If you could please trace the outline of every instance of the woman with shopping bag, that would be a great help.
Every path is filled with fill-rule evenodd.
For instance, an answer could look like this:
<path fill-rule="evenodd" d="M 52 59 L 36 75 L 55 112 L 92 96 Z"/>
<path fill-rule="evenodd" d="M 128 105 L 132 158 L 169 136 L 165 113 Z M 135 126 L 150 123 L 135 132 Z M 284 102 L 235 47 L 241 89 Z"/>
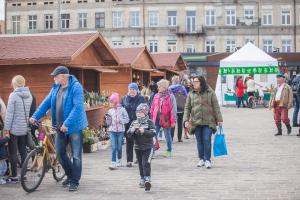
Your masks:
<path fill-rule="evenodd" d="M 190 128 L 190 134 L 195 134 L 197 142 L 197 146 L 199 161 L 197 165 L 199 167 L 205 166 L 207 169 L 211 168 L 211 148 L 212 150 L 211 140 L 212 134 L 216 132 L 217 126 L 221 127 L 223 120 L 219 105 L 214 91 L 211 87 L 207 85 L 205 78 L 202 76 L 192 78 L 193 89 L 188 94 L 185 106 L 184 115 L 183 119 L 185 128 Z"/>

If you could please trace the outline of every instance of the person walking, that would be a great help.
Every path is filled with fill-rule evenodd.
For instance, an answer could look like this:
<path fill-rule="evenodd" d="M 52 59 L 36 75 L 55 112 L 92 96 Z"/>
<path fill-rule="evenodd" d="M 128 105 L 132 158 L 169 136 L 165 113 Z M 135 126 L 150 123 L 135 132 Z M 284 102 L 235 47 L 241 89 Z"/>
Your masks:
<path fill-rule="evenodd" d="M 196 136 L 199 161 L 197 165 L 199 167 L 205 166 L 208 169 L 212 167 L 211 162 L 211 147 L 212 149 L 211 140 L 212 134 L 216 132 L 217 128 L 216 127 L 217 125 L 221 127 L 223 123 L 223 119 L 218 102 L 216 95 L 213 89 L 207 85 L 205 78 L 203 76 L 199 76 L 192 79 L 193 83 L 193 90 L 189 93 L 186 101 L 184 115 L 183 119 L 185 128 L 190 128 L 190 134 L 195 134 Z M 191 122 L 189 121 L 191 117 Z"/>
<path fill-rule="evenodd" d="M 112 154 L 112 162 L 109 168 L 109 169 L 113 170 L 117 168 L 118 167 L 122 166 L 122 143 L 124 135 L 125 129 L 125 124 L 129 123 L 129 118 L 127 112 L 124 107 L 121 106 L 120 102 L 120 98 L 118 93 L 111 93 L 113 94 L 109 97 L 110 105 L 111 109 L 108 110 L 108 112 L 105 116 L 106 119 L 106 123 L 109 127 L 108 132 L 109 130 L 110 135 Z"/>
<path fill-rule="evenodd" d="M 236 82 L 236 99 L 237 97 L 236 104 L 239 109 L 241 104 L 242 102 L 243 107 L 247 107 L 246 106 L 244 102 L 244 91 L 245 87 L 243 83 L 243 79 L 240 75 L 240 78 L 239 76 Z"/>
<path fill-rule="evenodd" d="M 299 101 L 300 95 L 299 97 L 300 93 L 299 94 L 300 90 L 300 74 L 298 73 L 294 78 L 292 81 L 292 82 L 291 86 L 293 91 L 294 104 L 293 119 L 292 117 L 293 123 L 293 127 L 300 127 L 299 120 L 298 122 L 299 106 Z"/>
<path fill-rule="evenodd" d="M 166 151 L 164 156 L 167 157 L 171 157 L 172 148 L 172 144 L 171 129 L 175 127 L 177 118 L 177 109 L 176 100 L 174 96 L 170 90 L 168 89 L 169 85 L 169 81 L 164 79 L 162 79 L 157 83 L 158 87 L 158 93 L 154 96 L 153 103 L 151 109 L 151 115 L 152 119 L 155 124 L 156 128 L 156 134 L 158 134 L 161 128 L 163 128 L 166 141 L 167 145 L 167 151 Z"/>
<path fill-rule="evenodd" d="M 144 97 L 139 94 L 139 89 L 137 83 L 130 83 L 128 86 L 128 93 L 122 100 L 122 101 L 121 105 L 125 108 L 127 112 L 129 117 L 129 121 L 126 125 L 125 129 L 125 133 L 128 133 L 127 132 L 131 123 L 135 120 L 136 120 L 136 108 L 142 103 L 146 103 L 146 101 Z M 132 138 L 131 137 L 127 137 L 127 134 L 126 135 L 126 147 L 127 163 L 126 167 L 132 167 L 133 165 L 133 158 L 134 142 Z"/>
<path fill-rule="evenodd" d="M 282 127 L 281 120 L 286 126 L 288 135 L 291 134 L 292 129 L 290 124 L 290 120 L 288 116 L 288 110 L 292 108 L 293 106 L 293 92 L 290 86 L 286 83 L 286 79 L 284 75 L 283 74 L 279 74 L 275 77 L 277 77 L 277 86 L 273 92 L 271 98 L 270 104 L 270 108 L 273 109 L 274 115 L 274 120 L 277 128 L 277 132 L 274 136 L 281 136 L 282 134 Z"/>
<path fill-rule="evenodd" d="M 57 66 L 51 74 L 53 77 L 55 83 L 52 87 L 51 91 L 38 108 L 30 120 L 31 123 L 34 123 L 46 114 L 46 112 L 51 108 L 52 120 L 52 126 L 56 127 L 58 131 L 55 142 L 55 145 L 57 152 L 58 159 L 66 174 L 67 178 L 62 184 L 63 187 L 68 187 L 70 192 L 79 190 L 78 189 L 82 173 L 82 159 L 83 137 L 83 129 L 87 127 L 88 123 L 85 110 L 84 109 L 84 101 L 83 88 L 75 76 L 69 74 L 69 69 L 64 66 Z M 73 160 L 71 161 L 67 154 L 66 148 L 69 143 L 71 145 Z"/>
<path fill-rule="evenodd" d="M 172 92 L 175 97 L 177 106 L 177 122 L 178 142 L 182 142 L 183 123 L 183 113 L 187 95 L 187 92 L 184 86 L 180 84 L 179 76 L 173 76 L 172 79 L 172 84 L 169 88 Z M 173 128 L 171 128 L 171 132 L 172 140 L 173 141 L 175 131 L 175 127 Z"/>
<path fill-rule="evenodd" d="M 147 104 L 143 103 L 137 107 L 136 112 L 137 120 L 134 120 L 131 124 L 128 131 L 128 137 L 134 138 L 136 155 L 138 160 L 140 176 L 141 178 L 139 185 L 141 188 L 145 188 L 146 191 L 149 191 L 151 187 L 151 164 L 152 154 L 153 138 L 155 135 L 155 125 L 148 116 L 149 112 L 149 108 Z"/>
<path fill-rule="evenodd" d="M 23 164 L 27 155 L 26 147 L 27 143 L 27 136 L 29 128 L 28 123 L 30 109 L 32 102 L 32 97 L 29 88 L 25 86 L 25 79 L 22 75 L 18 75 L 12 78 L 12 84 L 14 91 L 9 95 L 6 113 L 5 117 L 4 130 L 4 135 L 9 135 L 9 151 L 11 167 L 11 176 L 8 180 L 9 182 L 16 183 L 18 182 L 17 169 L 17 152 L 19 151 L 21 158 L 21 165 Z"/>

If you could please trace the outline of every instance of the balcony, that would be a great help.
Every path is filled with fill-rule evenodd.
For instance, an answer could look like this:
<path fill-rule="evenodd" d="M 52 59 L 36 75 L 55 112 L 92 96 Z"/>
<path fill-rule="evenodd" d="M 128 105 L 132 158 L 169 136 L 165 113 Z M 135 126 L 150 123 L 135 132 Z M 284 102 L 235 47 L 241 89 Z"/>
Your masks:
<path fill-rule="evenodd" d="M 241 18 L 237 18 L 237 26 L 259 26 L 260 24 L 260 19 L 256 17 L 252 18 L 242 17 Z"/>
<path fill-rule="evenodd" d="M 204 35 L 204 31 L 203 26 L 197 26 L 195 30 L 196 31 L 191 31 L 186 29 L 188 28 L 181 26 L 180 26 L 176 28 L 176 33 L 179 37 L 190 36 L 196 36 L 198 37 Z"/>

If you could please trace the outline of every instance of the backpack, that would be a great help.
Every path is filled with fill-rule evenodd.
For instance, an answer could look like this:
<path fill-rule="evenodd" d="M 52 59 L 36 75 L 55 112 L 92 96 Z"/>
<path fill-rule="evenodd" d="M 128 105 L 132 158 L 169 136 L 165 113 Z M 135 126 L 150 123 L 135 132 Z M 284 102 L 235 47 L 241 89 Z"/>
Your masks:
<path fill-rule="evenodd" d="M 177 106 L 177 110 L 181 111 L 184 110 L 185 105 L 186 101 L 186 99 L 187 97 L 180 92 L 178 92 L 174 94 L 176 100 Z"/>
<path fill-rule="evenodd" d="M 167 97 L 166 95 L 166 99 L 162 99 L 159 101 L 163 101 L 161 103 L 161 112 L 160 119 L 159 123 L 161 127 L 166 128 L 171 128 L 171 124 L 176 122 L 176 120 L 174 121 L 172 105 L 171 98 L 169 94 Z"/>

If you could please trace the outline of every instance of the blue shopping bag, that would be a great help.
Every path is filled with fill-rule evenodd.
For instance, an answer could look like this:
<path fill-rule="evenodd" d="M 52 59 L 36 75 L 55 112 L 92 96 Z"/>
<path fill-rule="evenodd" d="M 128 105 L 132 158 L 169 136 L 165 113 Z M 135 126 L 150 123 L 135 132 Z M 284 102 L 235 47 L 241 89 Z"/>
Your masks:
<path fill-rule="evenodd" d="M 214 156 L 215 157 L 227 155 L 227 148 L 226 144 L 225 135 L 224 136 L 222 127 L 219 127 L 219 129 L 216 134 L 214 140 L 213 150 Z"/>

